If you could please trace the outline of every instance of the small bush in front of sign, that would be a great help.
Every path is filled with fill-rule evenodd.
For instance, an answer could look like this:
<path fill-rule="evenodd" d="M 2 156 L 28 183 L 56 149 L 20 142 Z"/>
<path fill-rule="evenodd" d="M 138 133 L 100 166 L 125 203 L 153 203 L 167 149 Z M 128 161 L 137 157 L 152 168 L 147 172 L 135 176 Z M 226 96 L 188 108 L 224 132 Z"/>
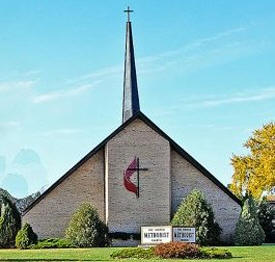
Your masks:
<path fill-rule="evenodd" d="M 212 207 L 208 204 L 203 195 L 203 193 L 195 189 L 183 200 L 173 218 L 171 222 L 172 226 L 178 226 L 195 227 L 196 231 L 196 243 L 203 245 L 217 245 L 220 240 L 221 229 L 217 222 L 215 221 L 214 214 Z"/>
<path fill-rule="evenodd" d="M 200 250 L 199 245 L 195 244 L 179 242 L 172 242 L 168 243 L 158 244 L 154 249 L 154 254 L 159 257 L 167 259 L 168 258 L 199 258 L 200 256 Z"/>

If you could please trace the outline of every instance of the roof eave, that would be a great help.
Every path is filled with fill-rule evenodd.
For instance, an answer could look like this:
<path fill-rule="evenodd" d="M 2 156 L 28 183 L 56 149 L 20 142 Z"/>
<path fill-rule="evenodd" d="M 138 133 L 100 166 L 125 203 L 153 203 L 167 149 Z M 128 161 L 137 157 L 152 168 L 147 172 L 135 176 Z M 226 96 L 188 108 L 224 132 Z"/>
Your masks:
<path fill-rule="evenodd" d="M 162 136 L 168 140 L 172 148 L 183 157 L 196 168 L 204 175 L 208 178 L 236 202 L 240 205 L 242 204 L 240 199 L 238 198 L 227 188 L 213 175 L 204 167 L 181 147 L 172 139 L 155 124 L 144 114 L 140 111 L 139 111 L 121 125 L 100 143 L 91 151 L 69 170 L 60 178 L 53 184 L 42 194 L 23 211 L 23 217 L 27 213 L 49 193 L 84 163 L 106 145 L 107 142 L 122 130 L 129 124 L 136 119 L 139 118 L 147 124 L 154 130 Z"/>

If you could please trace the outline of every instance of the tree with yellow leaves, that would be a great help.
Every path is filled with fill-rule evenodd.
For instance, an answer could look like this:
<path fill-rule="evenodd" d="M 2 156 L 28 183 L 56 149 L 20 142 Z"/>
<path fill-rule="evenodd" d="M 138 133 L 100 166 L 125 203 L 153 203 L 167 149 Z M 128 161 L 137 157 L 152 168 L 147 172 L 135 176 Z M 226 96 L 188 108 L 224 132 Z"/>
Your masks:
<path fill-rule="evenodd" d="M 241 200 L 245 196 L 251 196 L 256 199 L 260 199 L 264 193 L 271 194 L 275 187 L 275 122 L 272 122 L 265 125 L 260 129 L 254 130 L 252 137 L 250 137 L 244 145 L 249 150 L 249 154 L 242 156 L 233 155 L 231 162 L 234 169 L 234 173 L 232 177 L 232 183 L 230 186 L 231 191 L 237 195 Z"/>

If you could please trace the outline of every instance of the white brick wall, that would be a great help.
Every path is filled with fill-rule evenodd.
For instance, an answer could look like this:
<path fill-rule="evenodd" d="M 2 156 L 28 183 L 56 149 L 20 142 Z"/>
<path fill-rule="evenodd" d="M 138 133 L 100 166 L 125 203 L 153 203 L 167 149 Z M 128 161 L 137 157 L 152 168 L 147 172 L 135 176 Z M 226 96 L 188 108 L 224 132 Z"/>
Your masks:
<path fill-rule="evenodd" d="M 177 208 L 180 204 L 183 198 L 195 188 L 203 192 L 207 200 L 212 206 L 217 221 L 223 230 L 222 235 L 222 239 L 226 241 L 230 240 L 233 236 L 236 224 L 240 214 L 241 208 L 238 204 L 223 191 L 193 166 L 183 158 L 183 157 L 173 150 L 172 149 L 171 156 L 171 163 L 172 185 L 172 213 L 174 214 Z"/>
<path fill-rule="evenodd" d="M 93 156 L 55 188 L 44 198 L 29 211 L 23 218 L 23 223 L 28 222 L 33 228 L 34 232 L 36 232 L 40 239 L 51 237 L 59 237 L 64 236 L 64 232 L 71 218 L 72 214 L 81 203 L 88 202 L 96 207 L 102 219 L 104 219 L 104 184 L 103 149 Z"/>

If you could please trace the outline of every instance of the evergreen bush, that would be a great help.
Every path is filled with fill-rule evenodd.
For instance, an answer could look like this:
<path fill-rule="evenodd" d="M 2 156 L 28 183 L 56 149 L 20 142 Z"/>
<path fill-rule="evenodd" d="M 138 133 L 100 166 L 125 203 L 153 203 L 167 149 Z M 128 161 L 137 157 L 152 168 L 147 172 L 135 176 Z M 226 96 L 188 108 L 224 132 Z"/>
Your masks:
<path fill-rule="evenodd" d="M 26 249 L 30 247 L 32 245 L 37 244 L 38 237 L 37 236 L 35 232 L 34 234 L 32 227 L 27 223 L 25 223 L 25 224 L 21 230 L 19 230 L 16 236 L 16 247 L 22 249 Z"/>
<path fill-rule="evenodd" d="M 259 221 L 266 235 L 265 242 L 269 242 L 271 243 L 275 242 L 275 238 L 272 238 L 272 231 L 273 229 L 272 220 L 275 215 L 275 209 L 271 204 L 267 202 L 266 198 L 264 198 L 259 205 L 258 214 Z"/>
<path fill-rule="evenodd" d="M 15 245 L 15 240 L 17 232 L 20 230 L 21 226 L 21 217 L 17 209 L 13 203 L 6 197 L 2 195 L 1 202 L 1 207 L 0 214 L 1 212 L 0 221 L 0 247 L 3 248 L 7 248 L 14 247 Z"/>
<path fill-rule="evenodd" d="M 171 222 L 172 226 L 178 226 L 195 227 L 196 231 L 196 243 L 203 245 L 213 245 L 218 244 L 220 239 L 221 229 L 217 222 L 215 222 L 214 215 L 213 211 L 211 207 L 206 201 L 202 193 L 195 189 L 183 200 L 173 218 Z"/>
<path fill-rule="evenodd" d="M 108 230 L 107 226 L 101 221 L 98 214 L 96 209 L 87 203 L 83 203 L 75 213 L 74 213 L 72 218 L 66 231 L 66 238 L 70 240 L 72 244 L 78 247 L 86 247 L 105 246 L 109 245 Z"/>
<path fill-rule="evenodd" d="M 235 235 L 234 239 L 235 245 L 247 246 L 256 245 L 260 245 L 264 242 L 265 238 L 265 234 L 259 222 L 259 220 L 257 214 L 257 208 L 254 201 L 250 196 L 244 203 L 240 217 L 238 222 L 236 226 Z"/>

